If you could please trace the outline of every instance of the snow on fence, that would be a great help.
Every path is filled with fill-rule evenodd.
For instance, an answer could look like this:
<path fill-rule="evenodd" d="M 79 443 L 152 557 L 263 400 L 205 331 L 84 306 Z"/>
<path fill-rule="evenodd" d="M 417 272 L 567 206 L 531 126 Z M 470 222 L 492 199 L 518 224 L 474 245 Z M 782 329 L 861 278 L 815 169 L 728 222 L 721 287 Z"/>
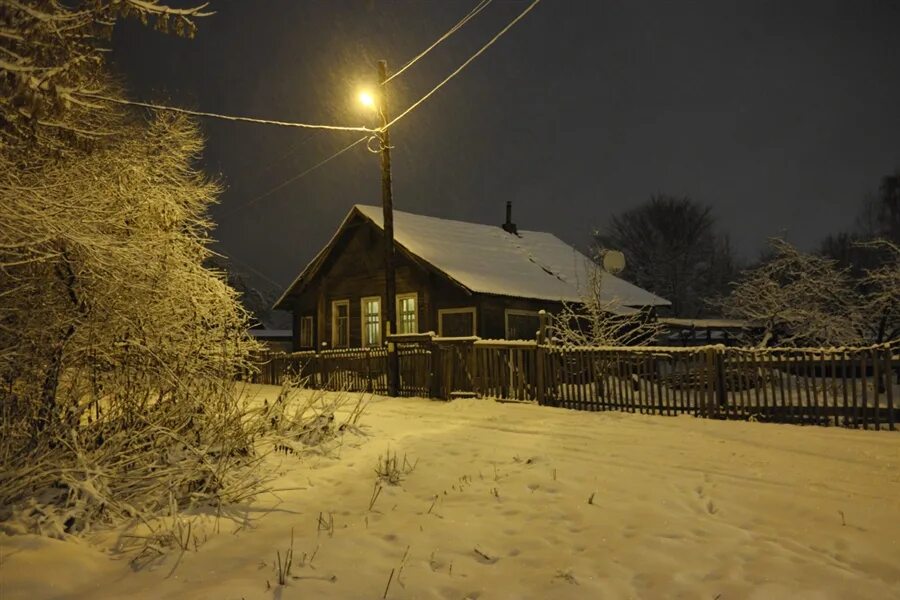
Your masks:
<path fill-rule="evenodd" d="M 313 351 L 290 353 L 264 353 L 257 361 L 259 372 L 248 378 L 255 383 L 280 385 L 286 376 L 302 381 L 310 388 L 340 390 L 387 394 L 387 349 L 383 347 L 325 350 L 317 353 Z M 398 350 L 401 385 L 401 395 L 412 396 L 430 396 L 431 351 L 416 344 L 400 344 Z"/>
<path fill-rule="evenodd" d="M 471 396 L 530 402 L 579 410 L 614 410 L 664 415 L 691 414 L 702 417 L 895 430 L 897 421 L 894 403 L 900 400 L 900 356 L 889 344 L 864 348 L 759 349 L 716 346 L 694 347 L 565 347 L 525 342 L 423 336 L 396 343 L 400 361 L 400 394 L 444 398 Z M 314 387 L 386 393 L 387 350 L 380 348 L 268 355 L 255 381 L 278 384 L 285 373 L 304 378 Z"/>
<path fill-rule="evenodd" d="M 895 403 L 900 391 L 897 382 L 900 358 L 888 347 L 821 349 L 757 349 L 708 346 L 697 348 L 547 348 L 542 354 L 545 377 L 544 404 L 584 410 L 614 410 L 669 415 L 687 413 L 705 417 L 870 428 L 896 428 Z"/>

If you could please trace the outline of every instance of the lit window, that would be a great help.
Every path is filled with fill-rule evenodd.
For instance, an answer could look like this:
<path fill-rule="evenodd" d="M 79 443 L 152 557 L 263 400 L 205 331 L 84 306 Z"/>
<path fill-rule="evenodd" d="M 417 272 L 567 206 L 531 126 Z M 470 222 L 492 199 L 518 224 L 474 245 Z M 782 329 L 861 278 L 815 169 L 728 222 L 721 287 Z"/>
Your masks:
<path fill-rule="evenodd" d="M 367 297 L 361 299 L 361 308 L 363 339 L 363 346 L 378 346 L 381 342 L 381 318 L 380 297 Z"/>
<path fill-rule="evenodd" d="M 332 347 L 337 348 L 349 347 L 349 300 L 332 301 Z"/>
<path fill-rule="evenodd" d="M 299 345 L 303 348 L 309 348 L 313 347 L 313 316 L 304 316 L 300 318 L 299 339 Z"/>
<path fill-rule="evenodd" d="M 399 334 L 409 334 L 418 332 L 417 313 L 417 293 L 409 293 L 397 296 L 397 325 L 396 329 Z"/>

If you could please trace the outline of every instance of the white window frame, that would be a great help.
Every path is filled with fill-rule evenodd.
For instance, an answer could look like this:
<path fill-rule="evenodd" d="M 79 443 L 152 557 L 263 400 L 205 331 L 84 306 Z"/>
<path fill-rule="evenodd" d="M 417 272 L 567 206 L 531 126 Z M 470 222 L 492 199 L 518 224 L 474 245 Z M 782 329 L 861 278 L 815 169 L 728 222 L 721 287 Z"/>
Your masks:
<path fill-rule="evenodd" d="M 381 296 L 369 296 L 360 298 L 360 305 L 361 337 L 362 347 L 375 347 L 380 346 L 382 342 L 383 318 L 383 304 Z M 369 344 L 367 339 L 368 335 L 368 326 L 366 304 L 372 301 L 378 301 L 377 339 Z"/>
<path fill-rule="evenodd" d="M 397 294 L 395 297 L 395 317 L 397 321 L 394 325 L 394 330 L 398 333 L 418 333 L 419 329 L 418 314 L 419 309 L 418 296 L 417 292 L 408 292 L 410 293 Z M 409 332 L 400 332 L 400 326 L 402 322 L 401 315 L 401 300 L 412 298 L 414 302 L 415 306 L 413 314 L 413 331 Z"/>
<path fill-rule="evenodd" d="M 504 310 L 504 330 L 506 340 L 510 340 L 509 315 L 518 316 L 526 316 L 539 317 L 539 311 L 520 309 L 510 309 L 508 308 Z"/>
<path fill-rule="evenodd" d="M 312 316 L 300 316 L 299 331 L 298 341 L 301 348 L 313 348 L 314 344 L 313 325 L 314 325 Z"/>
<path fill-rule="evenodd" d="M 331 303 L 331 318 L 332 334 L 331 336 L 332 348 L 345 348 L 349 347 L 350 341 L 350 299 L 343 299 L 341 300 L 333 300 Z M 347 334 L 346 345 L 339 345 L 337 337 L 339 330 L 337 324 L 337 307 L 343 305 L 347 307 L 347 322 L 346 320 Z"/>
<path fill-rule="evenodd" d="M 443 316 L 453 314 L 472 313 L 472 324 L 473 330 L 470 335 L 475 336 L 477 329 L 477 312 L 476 307 L 472 306 L 471 307 L 467 307 L 444 309 L 438 309 L 438 332 L 439 336 L 443 337 Z"/>

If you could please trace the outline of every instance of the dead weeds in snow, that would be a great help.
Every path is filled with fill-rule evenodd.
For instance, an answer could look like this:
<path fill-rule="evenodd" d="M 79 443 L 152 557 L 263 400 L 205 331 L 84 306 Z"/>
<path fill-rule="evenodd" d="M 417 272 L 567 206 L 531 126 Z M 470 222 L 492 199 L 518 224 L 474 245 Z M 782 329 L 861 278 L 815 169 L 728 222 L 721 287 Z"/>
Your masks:
<path fill-rule="evenodd" d="M 263 461 L 274 452 L 301 458 L 312 454 L 331 455 L 339 453 L 344 433 L 363 434 L 359 422 L 368 404 L 362 396 L 354 401 L 348 394 L 303 390 L 297 382 L 286 381 L 274 402 L 253 406 L 240 385 L 228 389 L 202 390 L 205 403 L 185 402 L 167 398 L 145 404 L 140 412 L 108 409 L 64 434 L 49 432 L 26 453 L 15 453 L 0 439 L 3 460 L 0 469 L 0 522 L 6 533 L 34 533 L 62 539 L 111 528 L 123 528 L 114 550 L 132 556 L 132 567 L 139 569 L 160 562 L 173 550 L 183 553 L 198 548 L 211 533 L 218 531 L 220 518 L 235 518 L 236 508 L 258 494 L 270 491 L 275 471 Z"/>

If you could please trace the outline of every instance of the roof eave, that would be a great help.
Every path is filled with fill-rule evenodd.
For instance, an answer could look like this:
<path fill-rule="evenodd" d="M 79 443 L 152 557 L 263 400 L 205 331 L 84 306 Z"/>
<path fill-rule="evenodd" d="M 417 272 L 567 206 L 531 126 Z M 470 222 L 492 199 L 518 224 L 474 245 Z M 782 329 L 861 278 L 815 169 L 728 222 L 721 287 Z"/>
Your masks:
<path fill-rule="evenodd" d="M 320 268 L 322 263 L 333 247 L 355 213 L 364 216 L 358 209 L 355 204 L 342 221 L 340 225 L 329 241 L 313 258 L 276 301 L 273 305 L 273 310 L 290 310 L 290 308 L 283 306 L 284 302 L 294 293 L 302 290 L 302 287 L 295 289 L 302 283 L 307 282 L 313 278 Z"/>

